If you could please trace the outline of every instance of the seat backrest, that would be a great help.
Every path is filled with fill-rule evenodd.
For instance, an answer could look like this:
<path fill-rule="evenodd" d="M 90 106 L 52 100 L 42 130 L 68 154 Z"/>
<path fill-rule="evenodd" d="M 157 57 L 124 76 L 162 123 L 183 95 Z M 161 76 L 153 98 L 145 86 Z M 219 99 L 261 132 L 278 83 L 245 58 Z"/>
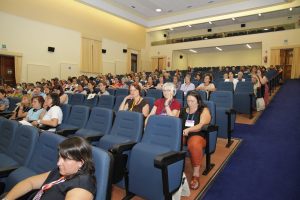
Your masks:
<path fill-rule="evenodd" d="M 146 96 L 149 97 L 154 97 L 156 99 L 162 98 L 163 95 L 162 90 L 152 89 L 148 89 L 150 90 L 147 90 Z"/>
<path fill-rule="evenodd" d="M 214 91 L 216 92 L 212 92 L 210 96 L 210 101 L 213 101 L 216 105 L 216 107 L 223 107 L 228 109 L 232 109 L 233 107 L 233 93 L 228 91 Z"/>
<path fill-rule="evenodd" d="M 110 200 L 111 198 L 111 174 L 113 163 L 113 159 L 110 153 L 101 149 L 96 147 L 92 147 L 92 151 L 94 164 L 95 168 L 95 174 L 97 182 L 97 193 L 95 199 L 96 200 Z"/>
<path fill-rule="evenodd" d="M 111 109 L 113 109 L 114 106 L 115 96 L 111 95 L 101 95 L 99 98 L 99 100 L 97 106 L 100 107 Z"/>
<path fill-rule="evenodd" d="M 86 124 L 89 118 L 89 116 L 90 108 L 86 106 L 75 105 L 74 107 L 73 105 L 69 116 L 66 122 L 64 123 L 71 125 L 72 125 L 79 128 L 83 128 Z"/>
<path fill-rule="evenodd" d="M 85 127 L 87 129 L 89 129 L 99 131 L 105 135 L 106 134 L 108 134 L 112 126 L 113 118 L 113 112 L 111 109 L 96 107 L 94 107 L 91 111 L 89 119 Z"/>
<path fill-rule="evenodd" d="M 154 105 L 155 99 L 154 97 L 143 97 L 149 104 L 149 108 L 150 106 L 149 110 L 151 111 Z"/>
<path fill-rule="evenodd" d="M 70 102 L 71 105 L 82 105 L 84 101 L 85 97 L 85 95 L 83 94 L 73 94 Z"/>
<path fill-rule="evenodd" d="M 182 124 L 180 119 L 175 117 L 165 116 L 155 115 L 153 115 L 149 117 L 141 143 L 153 144 L 167 148 L 171 151 L 178 151 L 180 150 L 181 142 L 182 128 Z"/>
<path fill-rule="evenodd" d="M 46 172 L 51 170 L 55 168 L 57 163 L 58 153 L 58 146 L 65 138 L 59 135 L 49 132 L 45 131 L 41 133 L 37 143 L 34 150 L 34 153 L 27 167 L 32 170 L 38 174 Z"/>
<path fill-rule="evenodd" d="M 141 139 L 143 127 L 143 116 L 142 114 L 137 112 L 123 111 L 118 111 L 116 114 L 115 120 L 112 127 L 110 134 L 110 135 L 114 135 L 121 136 L 130 140 L 134 141 L 138 141 Z"/>
<path fill-rule="evenodd" d="M 220 91 L 229 91 L 233 92 L 234 90 L 233 84 L 234 83 L 230 82 L 219 81 L 217 84 L 217 90 Z"/>
<path fill-rule="evenodd" d="M 115 102 L 113 110 L 116 112 L 118 111 L 120 106 L 122 102 L 126 96 L 124 95 L 118 95 L 117 97 L 116 95 Z"/>
<path fill-rule="evenodd" d="M 30 126 L 23 125 L 19 125 L 16 130 L 16 134 L 13 143 L 9 149 L 8 151 L 8 155 L 21 165 L 24 166 L 28 165 L 29 161 L 30 160 L 32 155 L 39 136 L 38 129 L 34 127 Z"/>
<path fill-rule="evenodd" d="M 66 122 L 69 116 L 71 109 L 72 106 L 69 104 L 61 104 L 60 107 L 62 111 L 63 115 L 63 118 L 62 123 Z"/>
<path fill-rule="evenodd" d="M 106 90 L 110 93 L 108 94 L 115 96 L 116 91 L 117 90 L 113 88 L 109 88 Z"/>
<path fill-rule="evenodd" d="M 17 103 L 21 102 L 21 98 L 17 97 L 7 97 L 9 101 L 9 104 L 8 111 L 15 111 L 13 110 L 17 107 Z"/>
<path fill-rule="evenodd" d="M 202 101 L 207 100 L 207 92 L 202 90 L 198 90 L 197 92 L 198 92 L 201 97 L 201 99 L 204 100 Z"/>
<path fill-rule="evenodd" d="M 4 118 L 0 118 L 1 119 L 0 128 L 0 152 L 8 153 L 8 150 L 11 145 L 13 145 L 13 141 L 15 137 L 17 126 L 18 128 L 18 124 L 16 121 L 10 120 Z"/>
<path fill-rule="evenodd" d="M 118 88 L 120 89 L 116 89 L 115 96 L 123 95 L 127 95 L 126 96 L 129 94 L 129 90 L 124 88 Z"/>
<path fill-rule="evenodd" d="M 96 95 L 93 97 L 95 98 L 87 99 L 87 96 L 85 99 L 83 104 L 86 106 L 91 107 L 93 107 L 97 105 L 99 97 L 100 96 Z"/>
<path fill-rule="evenodd" d="M 183 101 L 184 96 L 184 92 L 181 90 L 177 90 L 175 97 L 175 98 Z"/>
<path fill-rule="evenodd" d="M 211 116 L 211 120 L 210 124 L 212 125 L 215 125 L 216 123 L 216 106 L 214 102 L 212 101 L 203 101 L 204 103 L 208 108 L 210 112 Z"/>
<path fill-rule="evenodd" d="M 252 94 L 254 91 L 252 82 L 248 81 L 244 81 L 246 82 L 238 82 L 236 86 L 235 93 L 247 93 Z"/>

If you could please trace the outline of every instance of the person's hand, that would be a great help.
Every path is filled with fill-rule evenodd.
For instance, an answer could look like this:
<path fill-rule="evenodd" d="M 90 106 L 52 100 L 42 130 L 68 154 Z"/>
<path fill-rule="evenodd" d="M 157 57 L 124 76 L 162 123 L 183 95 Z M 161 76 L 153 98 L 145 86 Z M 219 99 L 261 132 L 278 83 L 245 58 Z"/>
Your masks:
<path fill-rule="evenodd" d="M 183 130 L 183 136 L 188 136 L 189 132 L 189 128 L 187 128 Z"/>
<path fill-rule="evenodd" d="M 172 94 L 169 94 L 167 98 L 168 99 L 166 99 L 164 104 L 166 105 L 164 106 L 170 105 L 170 101 L 171 102 L 173 97 Z"/>
<path fill-rule="evenodd" d="M 32 124 L 32 125 L 36 127 L 38 126 L 38 122 L 36 121 L 34 121 L 30 123 Z"/>
<path fill-rule="evenodd" d="M 125 101 L 129 99 L 133 99 L 133 96 L 131 94 L 127 96 L 124 98 Z"/>

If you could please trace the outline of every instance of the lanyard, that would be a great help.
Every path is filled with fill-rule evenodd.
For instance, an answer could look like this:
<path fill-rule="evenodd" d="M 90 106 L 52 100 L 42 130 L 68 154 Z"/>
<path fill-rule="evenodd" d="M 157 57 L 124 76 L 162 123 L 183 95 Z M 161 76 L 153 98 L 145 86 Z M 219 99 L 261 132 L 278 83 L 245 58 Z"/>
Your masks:
<path fill-rule="evenodd" d="M 55 185 L 63 182 L 66 180 L 64 176 L 63 176 L 57 180 L 50 183 L 44 185 L 35 196 L 33 199 L 34 200 L 40 200 L 42 195 L 43 195 L 44 191 L 48 190 Z"/>
<path fill-rule="evenodd" d="M 128 110 L 132 111 L 136 104 L 137 105 L 139 103 L 140 99 L 140 97 L 136 103 L 133 98 L 133 102 L 131 108 Z"/>
<path fill-rule="evenodd" d="M 189 119 L 190 114 L 188 112 L 187 120 L 189 120 Z M 192 118 L 190 120 L 193 120 L 194 118 L 194 114 L 192 114 Z"/>

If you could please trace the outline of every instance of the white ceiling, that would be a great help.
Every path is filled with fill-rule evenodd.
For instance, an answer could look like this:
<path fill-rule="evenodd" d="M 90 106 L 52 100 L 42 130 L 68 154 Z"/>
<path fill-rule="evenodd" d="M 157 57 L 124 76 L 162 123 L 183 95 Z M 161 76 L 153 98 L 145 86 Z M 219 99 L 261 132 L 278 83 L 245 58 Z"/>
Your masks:
<path fill-rule="evenodd" d="M 204 18 L 217 16 L 256 9 L 283 4 L 291 0 L 77 0 L 77 1 L 107 12 L 149 28 L 171 24 Z M 162 8 L 162 13 L 155 12 L 155 8 Z"/>

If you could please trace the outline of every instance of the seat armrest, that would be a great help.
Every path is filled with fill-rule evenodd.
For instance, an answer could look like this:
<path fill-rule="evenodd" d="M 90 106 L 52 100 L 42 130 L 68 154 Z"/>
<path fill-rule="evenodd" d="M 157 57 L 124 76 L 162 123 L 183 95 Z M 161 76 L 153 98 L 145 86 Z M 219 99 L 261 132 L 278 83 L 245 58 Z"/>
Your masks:
<path fill-rule="evenodd" d="M 70 135 L 75 134 L 76 131 L 80 129 L 78 128 L 74 128 L 72 129 L 65 129 L 57 131 L 56 130 L 56 134 L 66 137 Z"/>
<path fill-rule="evenodd" d="M 234 109 L 230 109 L 224 112 L 228 115 L 232 114 L 236 114 L 236 111 Z"/>
<path fill-rule="evenodd" d="M 216 125 L 204 125 L 201 130 L 202 131 L 207 132 L 205 133 L 215 132 L 213 131 L 218 131 L 218 126 Z"/>
<path fill-rule="evenodd" d="M 84 137 L 89 143 L 97 141 L 101 140 L 99 139 L 103 137 L 103 135 L 98 135 L 96 136 L 84 136 Z"/>
<path fill-rule="evenodd" d="M 13 167 L 8 167 L 0 168 L 0 177 L 7 177 L 12 171 L 16 170 L 19 166 L 11 166 Z"/>
<path fill-rule="evenodd" d="M 124 143 L 114 145 L 109 151 L 113 154 L 120 154 L 124 152 L 125 151 L 131 150 L 136 143 L 137 142 L 130 142 L 132 141 Z"/>
<path fill-rule="evenodd" d="M 161 169 L 165 168 L 170 165 L 184 159 L 185 157 L 186 152 L 182 151 L 179 152 L 172 151 L 162 154 L 159 155 L 155 157 L 154 162 L 154 166 Z"/>

